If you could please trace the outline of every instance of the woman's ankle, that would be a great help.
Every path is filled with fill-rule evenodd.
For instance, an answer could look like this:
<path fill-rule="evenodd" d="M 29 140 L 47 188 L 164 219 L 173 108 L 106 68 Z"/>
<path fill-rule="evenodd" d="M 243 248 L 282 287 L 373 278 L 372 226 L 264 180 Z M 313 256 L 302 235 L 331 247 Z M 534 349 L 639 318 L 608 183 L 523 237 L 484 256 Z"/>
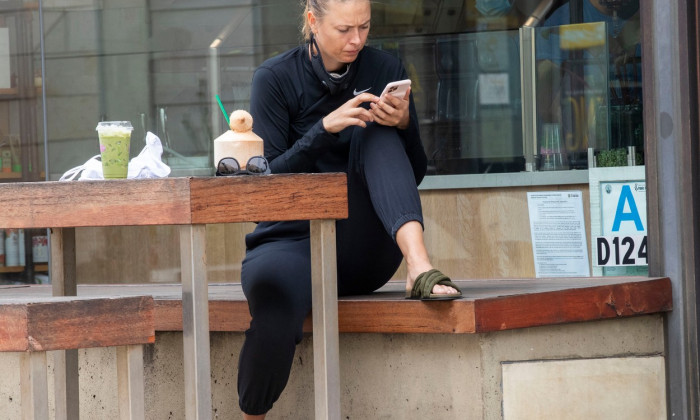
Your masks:
<path fill-rule="evenodd" d="M 410 286 L 418 275 L 433 268 L 430 262 L 427 250 L 424 243 L 422 225 L 416 221 L 412 221 L 405 224 L 397 231 L 396 240 L 403 255 L 406 263 L 408 275 L 408 282 Z"/>

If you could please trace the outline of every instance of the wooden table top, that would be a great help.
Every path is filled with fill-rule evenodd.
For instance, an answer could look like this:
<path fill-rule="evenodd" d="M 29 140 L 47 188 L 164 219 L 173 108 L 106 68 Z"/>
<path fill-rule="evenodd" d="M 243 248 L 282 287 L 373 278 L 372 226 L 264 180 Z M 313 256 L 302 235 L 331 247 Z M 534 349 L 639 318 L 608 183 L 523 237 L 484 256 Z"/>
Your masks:
<path fill-rule="evenodd" d="M 0 226 L 7 228 L 28 228 L 201 224 L 294 220 L 341 219 L 348 217 L 346 175 L 341 173 L 319 174 L 283 174 L 259 176 L 217 177 L 196 177 L 86 181 L 13 183 L 0 184 L 3 209 L 0 213 Z"/>

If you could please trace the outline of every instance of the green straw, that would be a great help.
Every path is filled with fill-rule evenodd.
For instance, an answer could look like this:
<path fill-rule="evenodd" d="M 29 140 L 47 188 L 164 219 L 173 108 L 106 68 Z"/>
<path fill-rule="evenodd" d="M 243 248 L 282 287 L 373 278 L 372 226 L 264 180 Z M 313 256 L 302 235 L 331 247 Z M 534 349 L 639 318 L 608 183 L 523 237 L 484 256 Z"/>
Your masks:
<path fill-rule="evenodd" d="M 223 113 L 228 125 L 230 125 L 230 122 L 228 114 L 227 114 L 223 105 L 218 94 L 215 95 L 215 96 L 218 103 L 222 112 Z"/>

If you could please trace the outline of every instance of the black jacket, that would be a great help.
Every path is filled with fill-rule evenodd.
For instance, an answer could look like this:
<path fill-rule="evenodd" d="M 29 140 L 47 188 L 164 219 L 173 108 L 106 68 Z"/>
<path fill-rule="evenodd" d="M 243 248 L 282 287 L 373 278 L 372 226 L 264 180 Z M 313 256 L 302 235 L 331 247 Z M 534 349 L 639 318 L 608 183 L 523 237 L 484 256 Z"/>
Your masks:
<path fill-rule="evenodd" d="M 353 64 L 354 68 L 347 88 L 331 95 L 314 72 L 308 54 L 308 43 L 265 61 L 254 73 L 251 91 L 250 111 L 253 118 L 253 131 L 263 139 L 265 156 L 270 163 L 272 173 L 298 173 L 347 172 L 350 134 L 354 127 L 349 127 L 337 134 L 328 133 L 323 127 L 322 118 L 352 98 L 354 94 L 365 90 L 378 96 L 389 82 L 408 78 L 406 72 L 399 58 L 384 51 L 365 46 Z M 246 237 L 248 249 L 268 240 L 285 239 L 300 239 L 308 236 L 308 222 L 259 223 L 255 232 Z M 398 131 L 406 142 L 406 151 L 413 168 L 427 168 L 427 159 L 420 137 L 417 114 L 411 96 L 409 128 Z M 422 174 L 418 174 L 415 182 L 420 183 L 425 173 L 425 169 Z"/>

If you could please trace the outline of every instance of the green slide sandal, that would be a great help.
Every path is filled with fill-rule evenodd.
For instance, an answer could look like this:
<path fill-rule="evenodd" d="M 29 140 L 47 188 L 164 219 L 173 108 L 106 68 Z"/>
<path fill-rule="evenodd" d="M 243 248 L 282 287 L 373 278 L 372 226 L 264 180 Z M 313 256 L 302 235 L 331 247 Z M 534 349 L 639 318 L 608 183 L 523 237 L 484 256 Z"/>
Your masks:
<path fill-rule="evenodd" d="M 457 285 L 453 283 L 450 279 L 437 269 L 433 269 L 419 275 L 416 280 L 411 290 L 406 290 L 406 299 L 432 300 L 452 300 L 461 298 L 462 294 Z M 452 294 L 438 294 L 430 293 L 436 284 L 452 287 L 458 291 L 458 293 Z"/>

